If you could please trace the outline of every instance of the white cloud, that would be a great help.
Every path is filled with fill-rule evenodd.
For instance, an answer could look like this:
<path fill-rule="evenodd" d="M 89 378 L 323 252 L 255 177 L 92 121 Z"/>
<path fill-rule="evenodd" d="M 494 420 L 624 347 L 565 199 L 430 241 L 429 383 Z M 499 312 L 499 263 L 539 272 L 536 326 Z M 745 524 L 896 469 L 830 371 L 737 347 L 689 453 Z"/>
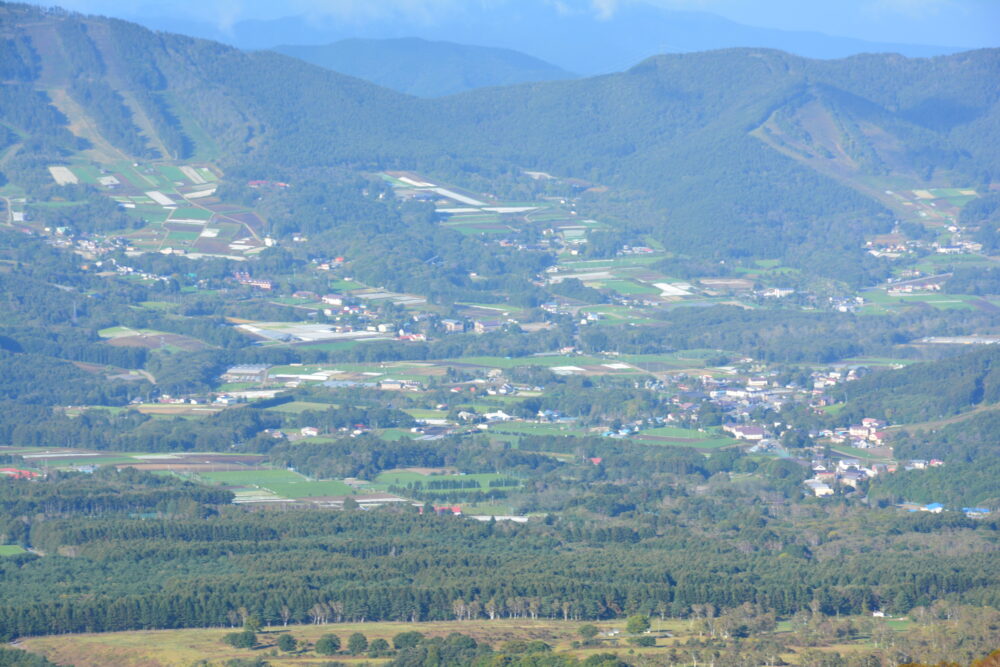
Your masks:
<path fill-rule="evenodd" d="M 596 12 L 598 17 L 602 20 L 610 19 L 618 9 L 619 4 L 619 0 L 591 0 L 592 8 Z"/>
<path fill-rule="evenodd" d="M 950 0 L 873 0 L 865 9 L 869 11 L 890 14 L 900 14 L 915 18 L 925 16 L 929 13 L 938 13 L 947 9 L 951 9 L 955 3 Z"/>

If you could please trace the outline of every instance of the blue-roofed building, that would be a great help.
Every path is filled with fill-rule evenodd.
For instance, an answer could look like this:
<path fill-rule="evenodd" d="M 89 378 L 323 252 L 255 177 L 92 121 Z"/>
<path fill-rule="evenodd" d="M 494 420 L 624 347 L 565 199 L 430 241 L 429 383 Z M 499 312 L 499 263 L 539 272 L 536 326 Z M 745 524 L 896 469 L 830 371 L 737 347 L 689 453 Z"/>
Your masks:
<path fill-rule="evenodd" d="M 965 507 L 961 510 L 967 517 L 972 518 L 983 518 L 990 514 L 991 510 L 987 508 L 975 507 Z"/>
<path fill-rule="evenodd" d="M 944 509 L 943 504 L 939 503 L 931 503 L 924 506 L 921 510 L 924 511 L 934 513 L 941 513 Z"/>

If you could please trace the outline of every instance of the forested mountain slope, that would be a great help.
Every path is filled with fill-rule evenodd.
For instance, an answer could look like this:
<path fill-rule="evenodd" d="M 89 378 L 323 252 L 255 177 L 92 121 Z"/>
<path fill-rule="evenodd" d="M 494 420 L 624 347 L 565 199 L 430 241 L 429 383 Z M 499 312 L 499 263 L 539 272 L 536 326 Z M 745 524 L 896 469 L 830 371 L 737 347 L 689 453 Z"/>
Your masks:
<path fill-rule="evenodd" d="M 572 74 L 546 62 L 516 51 L 412 38 L 393 39 L 347 39 L 324 45 L 290 45 L 274 47 L 276 51 L 328 69 L 360 78 L 394 90 L 421 97 L 437 97 L 484 87 L 512 85 L 520 83 L 572 78 Z"/>
<path fill-rule="evenodd" d="M 890 420 L 896 423 L 910 423 L 953 415 L 972 407 L 1000 403 L 1000 350 L 995 346 L 988 347 L 939 361 L 921 363 L 897 370 L 879 372 L 845 386 L 845 394 L 848 400 L 843 412 L 844 418 L 859 420 L 865 416 L 873 416 Z"/>
<path fill-rule="evenodd" d="M 894 56 L 861 56 L 838 61 L 813 61 L 774 51 L 739 49 L 652 58 L 626 72 L 593 78 L 485 89 L 436 100 L 416 99 L 270 52 L 246 53 L 210 42 L 154 32 L 123 22 L 2 4 L 0 9 L 4 73 L 2 118 L 19 140 L 36 143 L 1 167 L 10 179 L 48 178 L 39 168 L 61 154 L 80 149 L 44 96 L 51 100 L 76 134 L 88 140 L 95 154 L 212 156 L 231 171 L 263 178 L 301 167 L 416 168 L 463 182 L 483 174 L 538 169 L 613 186 L 612 194 L 596 198 L 611 219 L 628 220 L 633 231 L 652 234 L 674 251 L 717 258 L 780 257 L 791 265 L 851 280 L 878 268 L 861 250 L 863 234 L 889 229 L 892 213 L 877 198 L 884 188 L 880 178 L 904 178 L 920 185 L 981 185 L 998 172 L 1000 128 L 1000 51 L 984 50 L 920 61 Z"/>

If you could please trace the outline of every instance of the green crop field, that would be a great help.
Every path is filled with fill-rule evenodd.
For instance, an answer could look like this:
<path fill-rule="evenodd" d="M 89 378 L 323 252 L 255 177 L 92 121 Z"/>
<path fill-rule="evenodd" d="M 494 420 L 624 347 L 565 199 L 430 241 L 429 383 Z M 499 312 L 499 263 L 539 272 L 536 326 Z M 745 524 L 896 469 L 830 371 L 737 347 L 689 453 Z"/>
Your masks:
<path fill-rule="evenodd" d="M 191 181 L 187 178 L 179 168 L 171 165 L 157 165 L 157 169 L 163 176 L 173 182 L 187 183 Z"/>
<path fill-rule="evenodd" d="M 466 235 L 491 234 L 505 234 L 509 232 L 509 230 L 505 228 L 498 228 L 494 226 L 485 226 L 481 227 L 474 224 L 457 224 L 453 225 L 449 225 L 449 228 Z"/>
<path fill-rule="evenodd" d="M 709 439 L 715 437 L 717 433 L 699 431 L 695 429 L 690 429 L 674 426 L 663 426 L 641 431 L 642 435 L 650 435 L 666 437 L 683 438 L 698 440 Z"/>
<path fill-rule="evenodd" d="M 304 401 L 294 401 L 267 408 L 265 410 L 285 413 L 298 414 L 308 410 L 323 411 L 335 406 L 330 404 Z"/>
<path fill-rule="evenodd" d="M 863 462 L 876 461 L 880 462 L 890 460 L 883 457 L 877 456 L 869 449 L 862 449 L 844 445 L 834 445 L 830 448 L 836 452 L 857 458 Z"/>
<path fill-rule="evenodd" d="M 230 471 L 200 472 L 199 476 L 210 482 L 228 485 L 254 485 L 263 486 L 282 483 L 294 483 L 308 481 L 302 475 L 288 470 L 264 469 L 252 469 L 244 471 Z"/>
<path fill-rule="evenodd" d="M 367 341 L 349 340 L 344 341 L 337 341 L 321 343 L 317 343 L 297 346 L 298 349 L 306 350 L 331 351 L 337 351 L 350 349 L 362 344 Z"/>
<path fill-rule="evenodd" d="M 420 473 L 408 471 L 398 471 L 394 472 L 383 472 L 376 477 L 374 488 L 386 489 L 390 486 L 402 487 L 415 482 L 420 482 L 424 485 L 423 492 L 440 492 L 445 493 L 459 489 L 431 489 L 427 488 L 429 482 L 444 481 L 478 482 L 480 490 L 486 491 L 490 490 L 489 482 L 494 480 L 510 478 L 504 475 L 490 473 L 459 475 L 424 475 Z M 510 489 L 514 487 L 501 487 Z"/>
<path fill-rule="evenodd" d="M 659 294 L 660 290 L 652 286 L 627 280 L 608 280 L 598 282 L 599 287 L 605 289 L 609 289 L 620 294 L 626 295 L 643 294 Z"/>
<path fill-rule="evenodd" d="M 489 424 L 489 433 L 505 433 L 521 435 L 560 436 L 584 436 L 590 434 L 586 429 L 563 424 L 510 422 Z"/>
<path fill-rule="evenodd" d="M 355 290 L 367 288 L 364 284 L 351 280 L 342 280 L 331 281 L 329 285 L 330 290 L 337 292 Z"/>
<path fill-rule="evenodd" d="M 98 168 L 88 164 L 78 164 L 70 167 L 70 169 L 78 178 L 80 182 L 95 185 L 102 176 Z"/>
<path fill-rule="evenodd" d="M 205 209 L 193 207 L 180 207 L 175 209 L 171 215 L 171 219 L 188 220 L 204 220 L 206 221 L 212 218 L 213 212 Z"/>
<path fill-rule="evenodd" d="M 400 428 L 388 428 L 379 430 L 377 433 L 380 439 L 391 442 L 397 441 L 406 438 L 413 438 L 415 434 L 411 433 L 409 430 Z"/>
<path fill-rule="evenodd" d="M 442 410 L 423 409 L 411 408 L 401 410 L 416 419 L 432 420 L 443 419 L 447 418 L 447 412 Z"/>
<path fill-rule="evenodd" d="M 103 338 L 112 338 L 122 336 L 128 336 L 135 335 L 139 332 L 128 327 L 122 326 L 113 326 L 98 331 L 98 335 Z"/>
<path fill-rule="evenodd" d="M 918 362 L 918 360 L 910 359 L 901 359 L 881 357 L 855 357 L 853 358 L 844 359 L 839 363 L 877 366 L 883 366 L 910 365 Z"/>
<path fill-rule="evenodd" d="M 972 309 L 976 307 L 970 302 L 977 300 L 978 297 L 962 295 L 929 294 L 931 295 L 908 295 L 899 297 L 899 303 L 924 303 L 931 306 L 945 310 L 960 309 Z"/>
<path fill-rule="evenodd" d="M 123 177 L 136 188 L 145 191 L 159 189 L 163 184 L 164 179 L 157 178 L 152 175 L 142 174 L 133 167 L 131 162 L 126 160 L 122 160 L 115 163 L 114 167 L 119 177 Z"/>
<path fill-rule="evenodd" d="M 325 496 L 336 496 L 353 494 L 354 490 L 343 482 L 335 480 L 311 481 L 302 479 L 302 481 L 290 482 L 269 482 L 260 486 L 282 497 L 294 499 Z"/>
<path fill-rule="evenodd" d="M 439 362 L 443 365 L 447 365 L 449 361 L 453 363 L 457 363 L 495 368 L 508 369 L 525 366 L 541 366 L 545 367 L 564 366 L 600 365 L 607 361 L 596 357 L 582 356 L 556 355 L 544 355 L 540 356 L 512 357 L 467 357 Z"/>
<path fill-rule="evenodd" d="M 715 437 L 701 440 L 683 441 L 679 442 L 675 441 L 661 440 L 640 440 L 641 444 L 657 446 L 667 446 L 688 447 L 698 449 L 720 449 L 738 445 L 739 441 L 726 437 Z"/>
<path fill-rule="evenodd" d="M 883 290 L 872 290 L 862 293 L 867 302 L 866 307 L 871 312 L 881 312 L 894 307 L 898 308 L 917 303 L 922 303 L 945 310 L 960 309 L 972 309 L 976 307 L 971 303 L 981 298 L 976 296 L 932 293 L 922 294 L 890 295 Z"/>
<path fill-rule="evenodd" d="M 27 551 L 20 546 L 16 545 L 0 545 L 0 557 L 19 555 Z"/>

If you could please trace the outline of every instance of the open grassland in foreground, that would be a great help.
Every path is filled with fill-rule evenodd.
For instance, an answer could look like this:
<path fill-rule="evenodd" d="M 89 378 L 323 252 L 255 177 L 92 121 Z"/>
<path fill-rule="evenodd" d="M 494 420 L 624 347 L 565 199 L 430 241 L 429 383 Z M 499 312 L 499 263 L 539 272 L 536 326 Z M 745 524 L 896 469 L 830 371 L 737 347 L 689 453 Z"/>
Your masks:
<path fill-rule="evenodd" d="M 234 629 L 195 629 L 50 636 L 24 639 L 20 644 L 27 650 L 45 655 L 49 659 L 60 664 L 72 664 L 78 667 L 104 667 L 111 664 L 120 667 L 188 667 L 203 659 L 216 665 L 230 659 L 261 657 L 276 666 L 291 665 L 320 665 L 334 661 L 376 664 L 386 662 L 362 656 L 320 656 L 310 649 L 301 653 L 271 655 L 279 634 L 286 631 L 302 642 L 313 644 L 324 634 L 331 633 L 339 637 L 343 646 L 353 632 L 363 632 L 369 640 L 384 638 L 391 643 L 395 634 L 416 630 L 428 636 L 446 636 L 453 632 L 460 632 L 489 643 L 496 648 L 505 641 L 517 639 L 540 639 L 560 649 L 568 649 L 571 641 L 578 638 L 576 631 L 583 622 L 519 619 L 505 619 L 496 621 L 409 623 L 368 623 L 290 626 L 286 628 L 275 627 L 257 635 L 263 648 L 251 650 L 233 648 L 223 643 L 222 637 Z M 622 622 L 615 624 L 597 624 L 602 630 L 624 626 Z"/>
<path fill-rule="evenodd" d="M 540 640 L 550 645 L 555 652 L 569 653 L 581 659 L 595 653 L 613 652 L 633 663 L 640 656 L 654 660 L 668 647 L 681 645 L 699 632 L 691 621 L 682 619 L 661 620 L 654 616 L 650 634 L 656 638 L 656 647 L 635 648 L 628 643 L 624 620 L 594 622 L 600 633 L 594 646 L 573 648 L 572 643 L 580 639 L 578 630 L 586 621 L 511 619 L 414 623 L 397 622 L 275 626 L 258 633 L 258 646 L 254 649 L 235 649 L 223 643 L 223 637 L 235 629 L 227 628 L 168 630 L 56 635 L 21 639 L 17 645 L 31 652 L 41 654 L 53 662 L 80 667 L 189 667 L 196 664 L 222 665 L 226 660 L 259 658 L 276 667 L 299 665 L 324 665 L 335 661 L 348 664 L 383 664 L 391 658 L 373 659 L 364 655 L 352 656 L 343 651 L 335 656 L 318 656 L 312 647 L 323 634 L 336 634 L 344 648 L 351 633 L 362 632 L 369 640 L 383 638 L 391 644 L 394 636 L 402 632 L 417 631 L 429 637 L 443 637 L 458 631 L 500 651 L 504 642 L 516 640 Z M 292 653 L 282 653 L 276 649 L 277 636 L 287 631 L 305 648 Z M 862 636 L 857 641 L 825 647 L 845 653 L 874 647 L 869 638 Z M 793 647 L 780 657 L 788 664 L 801 665 L 800 649 Z M 775 638 L 781 641 L 789 636 L 782 623 Z M 906 632 L 908 625 L 889 626 L 897 632 Z M 613 630 L 621 632 L 616 638 L 607 636 Z"/>

